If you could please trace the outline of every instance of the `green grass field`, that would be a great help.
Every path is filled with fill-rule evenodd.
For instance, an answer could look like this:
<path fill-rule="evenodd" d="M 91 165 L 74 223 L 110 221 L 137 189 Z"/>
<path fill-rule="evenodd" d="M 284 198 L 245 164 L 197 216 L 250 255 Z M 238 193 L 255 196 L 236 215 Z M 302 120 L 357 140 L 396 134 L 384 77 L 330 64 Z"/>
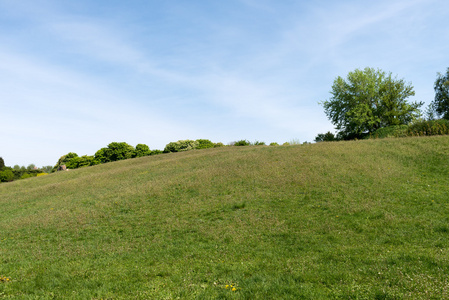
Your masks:
<path fill-rule="evenodd" d="M 372 140 L 271 147 L 263 146 L 215 148 L 139 158 L 0 184 L 0 298 L 35 299 L 449 299 L 449 136 Z"/>

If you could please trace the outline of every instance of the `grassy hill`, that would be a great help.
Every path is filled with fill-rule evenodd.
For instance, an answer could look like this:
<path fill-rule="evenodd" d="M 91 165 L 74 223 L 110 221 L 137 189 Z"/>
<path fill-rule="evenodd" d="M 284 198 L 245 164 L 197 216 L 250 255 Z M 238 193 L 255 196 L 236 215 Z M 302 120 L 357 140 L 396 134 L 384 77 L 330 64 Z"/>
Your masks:
<path fill-rule="evenodd" d="M 374 140 L 273 147 L 228 147 L 153 156 L 117 162 L 8 183 L 0 184 L 0 298 L 39 299 L 295 299 L 449 299 L 449 136 Z"/>

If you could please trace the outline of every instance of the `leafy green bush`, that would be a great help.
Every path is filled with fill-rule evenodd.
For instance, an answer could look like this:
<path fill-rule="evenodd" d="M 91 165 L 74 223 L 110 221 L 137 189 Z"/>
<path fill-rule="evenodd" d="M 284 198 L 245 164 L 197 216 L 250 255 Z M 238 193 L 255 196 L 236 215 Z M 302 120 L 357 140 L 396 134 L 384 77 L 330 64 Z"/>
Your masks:
<path fill-rule="evenodd" d="M 20 178 L 21 179 L 25 179 L 29 178 L 34 177 L 32 174 L 28 173 L 24 173 Z"/>
<path fill-rule="evenodd" d="M 278 146 L 280 145 L 276 142 L 273 142 L 268 145 L 272 146 Z"/>
<path fill-rule="evenodd" d="M 2 157 L 0 157 L 0 170 L 2 170 L 5 166 L 5 165 L 4 161 Z"/>
<path fill-rule="evenodd" d="M 13 171 L 9 168 L 7 167 L 3 167 L 2 171 L 0 171 L 0 182 L 6 182 L 13 181 L 14 179 L 14 175 Z"/>
<path fill-rule="evenodd" d="M 257 145 L 255 146 L 260 145 L 266 145 L 265 142 L 261 141 L 255 141 L 253 145 Z"/>
<path fill-rule="evenodd" d="M 73 152 L 69 152 L 68 154 L 61 156 L 56 164 L 53 169 L 55 171 L 60 167 L 58 166 L 66 165 L 74 158 L 78 157 L 78 154 L 77 154 Z"/>
<path fill-rule="evenodd" d="M 132 158 L 135 152 L 134 147 L 124 142 L 112 142 L 106 148 L 102 148 L 95 153 L 95 159 L 100 163 L 104 163 L 122 160 L 125 159 Z"/>
<path fill-rule="evenodd" d="M 198 143 L 198 147 L 197 145 L 196 149 L 202 149 L 211 148 L 215 147 L 215 144 L 209 140 L 207 139 L 197 139 L 196 142 Z"/>
<path fill-rule="evenodd" d="M 152 152 L 148 146 L 144 144 L 137 144 L 133 154 L 132 157 L 140 157 L 147 156 L 151 155 Z"/>
<path fill-rule="evenodd" d="M 214 143 L 214 148 L 220 147 L 224 147 L 225 145 L 221 142 L 217 142 L 219 143 Z"/>
<path fill-rule="evenodd" d="M 382 128 L 380 128 L 373 133 L 370 137 L 371 138 L 378 138 L 399 137 L 403 137 L 407 136 L 408 126 L 406 125 L 396 125 L 394 126 L 390 126 Z"/>
<path fill-rule="evenodd" d="M 199 144 L 198 141 L 188 140 L 180 140 L 176 142 L 172 142 L 166 145 L 163 152 L 165 153 L 174 152 L 178 152 L 192 150 L 197 148 Z"/>
<path fill-rule="evenodd" d="M 66 167 L 70 169 L 74 169 L 99 164 L 99 163 L 95 158 L 94 156 L 89 156 L 85 155 L 80 157 L 75 157 L 66 163 Z"/>
<path fill-rule="evenodd" d="M 445 135 L 449 134 L 449 120 L 443 119 L 438 120 L 420 121 L 408 126 L 407 135 L 412 136 L 422 136 L 441 135 Z"/>
<path fill-rule="evenodd" d="M 156 155 L 164 153 L 162 150 L 152 150 L 150 154 L 151 155 Z"/>

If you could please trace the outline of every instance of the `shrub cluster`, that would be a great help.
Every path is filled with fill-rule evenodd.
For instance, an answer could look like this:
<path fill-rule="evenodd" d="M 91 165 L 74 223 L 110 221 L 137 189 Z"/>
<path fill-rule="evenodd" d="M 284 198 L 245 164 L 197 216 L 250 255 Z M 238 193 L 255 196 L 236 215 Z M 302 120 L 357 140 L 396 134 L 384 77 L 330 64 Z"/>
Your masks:
<path fill-rule="evenodd" d="M 85 155 L 80 157 L 76 153 L 72 152 L 65 155 L 61 156 L 56 164 L 53 168 L 53 171 L 57 171 L 60 166 L 65 165 L 69 169 L 74 169 L 89 166 L 131 158 L 153 155 L 162 153 L 162 151 L 158 150 L 151 151 L 147 145 L 143 144 L 138 144 L 135 148 L 132 146 L 124 142 L 112 142 L 106 147 L 102 148 L 96 152 L 94 156 Z"/>
<path fill-rule="evenodd" d="M 163 152 L 165 153 L 186 151 L 197 149 L 203 149 L 221 147 L 225 145 L 222 143 L 214 143 L 207 139 L 198 139 L 196 140 L 180 140 L 176 142 L 171 142 L 166 145 Z"/>
<path fill-rule="evenodd" d="M 435 120 L 422 121 L 414 123 L 408 126 L 407 133 L 408 136 L 422 136 L 441 135 L 445 135 L 449 134 L 449 120 L 443 119 Z"/>
<path fill-rule="evenodd" d="M 374 132 L 371 136 L 371 137 L 378 138 L 399 137 L 404 137 L 408 135 L 407 133 L 409 126 L 407 125 L 397 125 L 393 126 L 390 126 L 382 128 L 380 128 Z"/>
<path fill-rule="evenodd" d="M 444 135 L 449 134 L 449 120 L 443 119 L 436 120 L 422 120 L 412 123 L 408 125 L 397 125 L 380 128 L 365 138 L 383 138 L 396 137 L 419 136 Z M 329 132 L 325 134 L 318 134 L 315 140 L 316 142 L 329 141 L 336 141 L 346 139 L 338 135 L 336 136 Z"/>
<path fill-rule="evenodd" d="M 37 176 L 45 173 L 44 169 L 47 170 L 47 167 L 40 168 L 36 168 L 35 164 L 30 164 L 28 167 L 15 165 L 14 168 L 9 167 L 5 166 L 3 158 L 0 157 L 0 182 L 8 182 L 20 179 L 23 179 Z"/>

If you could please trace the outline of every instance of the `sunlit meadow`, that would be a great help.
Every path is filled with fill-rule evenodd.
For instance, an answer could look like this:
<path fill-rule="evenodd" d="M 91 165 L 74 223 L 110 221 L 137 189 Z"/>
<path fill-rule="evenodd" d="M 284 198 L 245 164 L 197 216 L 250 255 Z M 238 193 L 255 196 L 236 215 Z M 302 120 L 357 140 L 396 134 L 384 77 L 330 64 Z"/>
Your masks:
<path fill-rule="evenodd" d="M 424 299 L 449 299 L 449 136 L 434 137 L 373 140 L 282 146 L 227 147 L 152 156 L 51 174 L 0 185 L 0 298 L 37 299 Z"/>

